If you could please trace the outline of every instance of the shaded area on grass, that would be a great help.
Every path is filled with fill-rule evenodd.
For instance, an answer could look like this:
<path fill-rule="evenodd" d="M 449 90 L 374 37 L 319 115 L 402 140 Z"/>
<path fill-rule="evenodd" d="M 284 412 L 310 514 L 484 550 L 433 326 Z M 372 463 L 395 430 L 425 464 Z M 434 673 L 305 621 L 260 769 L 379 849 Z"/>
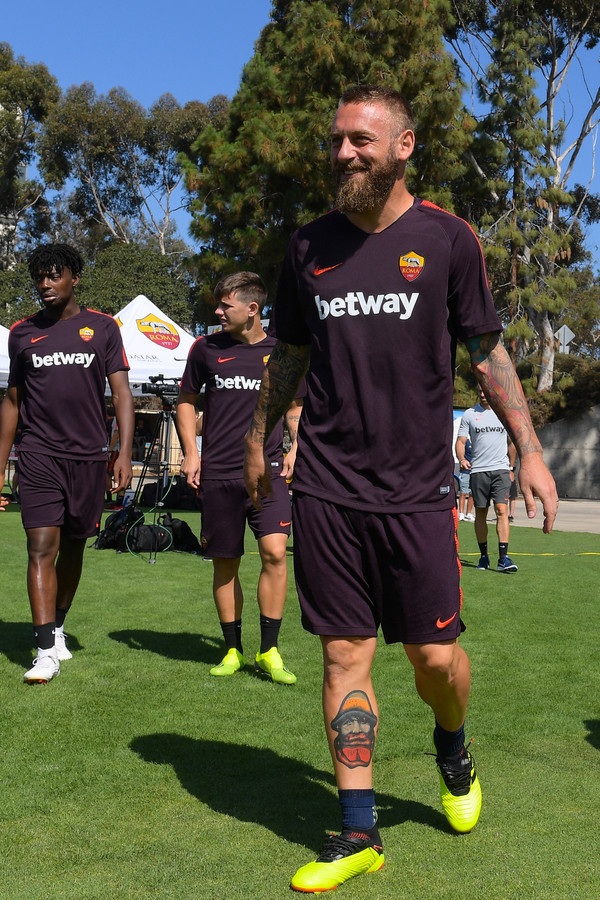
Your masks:
<path fill-rule="evenodd" d="M 586 737 L 586 739 L 595 749 L 600 750 L 600 720 L 585 720 L 584 724 L 589 733 Z"/>
<path fill-rule="evenodd" d="M 172 766 L 183 788 L 200 801 L 215 811 L 242 821 L 257 823 L 288 841 L 311 848 L 316 854 L 320 851 L 325 829 L 339 829 L 340 814 L 333 774 L 313 767 L 290 757 L 285 757 L 267 748 L 192 738 L 172 733 L 156 733 L 135 738 L 128 746 L 146 762 Z M 442 813 L 421 803 L 403 800 L 388 794 L 376 793 L 379 826 L 387 828 L 410 821 L 446 832 L 451 831 Z"/>
<path fill-rule="evenodd" d="M 32 655 L 35 651 L 33 628 L 31 621 L 11 622 L 0 620 L 0 653 L 6 656 L 9 661 L 20 666 L 30 668 Z M 68 647 L 71 652 L 77 652 L 83 649 L 76 637 L 68 633 Z"/>
<path fill-rule="evenodd" d="M 127 629 L 118 631 L 109 632 L 108 637 L 134 650 L 147 650 L 169 659 L 197 662 L 214 665 L 219 661 L 216 651 L 223 649 L 223 641 L 206 635 L 186 632 L 162 632 L 145 629 Z"/>

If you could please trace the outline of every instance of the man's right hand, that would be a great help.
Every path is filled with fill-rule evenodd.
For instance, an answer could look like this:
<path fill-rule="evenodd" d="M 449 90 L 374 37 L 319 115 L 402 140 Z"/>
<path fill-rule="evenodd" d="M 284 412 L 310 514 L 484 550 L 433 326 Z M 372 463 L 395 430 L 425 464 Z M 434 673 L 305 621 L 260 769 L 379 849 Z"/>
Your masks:
<path fill-rule="evenodd" d="M 180 466 L 181 474 L 186 477 L 187 484 L 196 489 L 198 489 L 200 484 L 201 462 L 199 454 L 192 452 L 184 456 Z"/>
<path fill-rule="evenodd" d="M 271 480 L 271 469 L 270 462 L 263 452 L 263 445 L 250 440 L 247 433 L 245 440 L 244 478 L 248 494 L 256 510 L 262 510 L 262 501 L 264 497 L 273 495 Z"/>

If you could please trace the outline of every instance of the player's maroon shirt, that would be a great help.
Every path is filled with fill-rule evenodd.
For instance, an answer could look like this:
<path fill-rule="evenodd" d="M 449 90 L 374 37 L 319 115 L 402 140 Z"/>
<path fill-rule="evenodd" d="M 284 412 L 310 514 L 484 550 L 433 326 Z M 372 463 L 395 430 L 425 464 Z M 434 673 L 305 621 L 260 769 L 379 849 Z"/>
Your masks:
<path fill-rule="evenodd" d="M 253 345 L 235 340 L 226 331 L 199 338 L 191 347 L 181 384 L 181 390 L 197 395 L 205 384 L 201 478 L 209 480 L 243 478 L 244 436 L 251 422 L 265 365 L 275 344 L 275 338 L 268 336 Z M 265 449 L 272 462 L 283 463 L 283 430 L 281 421 L 272 432 Z"/>
<path fill-rule="evenodd" d="M 416 200 L 412 208 L 381 233 L 366 234 L 336 210 L 299 229 L 291 239 L 278 288 L 275 307 L 275 332 L 278 339 L 296 345 L 311 344 L 311 359 L 299 436 L 294 486 L 297 490 L 352 508 L 384 513 L 445 509 L 454 506 L 452 439 L 453 372 L 456 340 L 502 330 L 488 286 L 480 245 L 467 223 L 428 203 Z"/>
<path fill-rule="evenodd" d="M 13 325 L 9 338 L 10 369 L 9 386 L 20 388 L 22 399 L 20 410 L 23 427 L 20 449 L 63 458 L 98 460 L 106 458 L 107 446 L 105 395 L 107 375 L 129 369 L 118 326 L 113 317 L 81 307 L 80 313 L 66 320 L 56 320 L 40 312 Z"/>

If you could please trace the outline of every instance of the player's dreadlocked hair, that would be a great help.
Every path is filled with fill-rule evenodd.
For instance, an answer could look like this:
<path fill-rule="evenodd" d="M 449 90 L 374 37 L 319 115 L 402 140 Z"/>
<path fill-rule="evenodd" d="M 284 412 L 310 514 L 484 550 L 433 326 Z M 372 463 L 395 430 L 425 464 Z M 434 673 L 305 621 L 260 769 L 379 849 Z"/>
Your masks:
<path fill-rule="evenodd" d="M 40 274 L 49 274 L 54 268 L 59 275 L 68 267 L 73 276 L 81 275 L 84 265 L 82 257 L 76 249 L 67 244 L 61 243 L 50 243 L 41 245 L 32 252 L 28 260 L 28 266 L 31 277 L 35 279 Z"/>

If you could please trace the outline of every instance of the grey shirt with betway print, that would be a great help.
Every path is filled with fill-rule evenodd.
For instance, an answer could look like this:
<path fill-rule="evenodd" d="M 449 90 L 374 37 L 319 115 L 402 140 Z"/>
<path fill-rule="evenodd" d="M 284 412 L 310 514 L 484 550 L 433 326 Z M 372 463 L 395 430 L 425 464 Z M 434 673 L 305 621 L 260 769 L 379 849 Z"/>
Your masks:
<path fill-rule="evenodd" d="M 458 437 L 470 437 L 472 448 L 471 473 L 490 471 L 509 470 L 510 466 L 508 454 L 508 440 L 506 430 L 494 411 L 478 404 L 464 412 L 458 431 Z"/>

